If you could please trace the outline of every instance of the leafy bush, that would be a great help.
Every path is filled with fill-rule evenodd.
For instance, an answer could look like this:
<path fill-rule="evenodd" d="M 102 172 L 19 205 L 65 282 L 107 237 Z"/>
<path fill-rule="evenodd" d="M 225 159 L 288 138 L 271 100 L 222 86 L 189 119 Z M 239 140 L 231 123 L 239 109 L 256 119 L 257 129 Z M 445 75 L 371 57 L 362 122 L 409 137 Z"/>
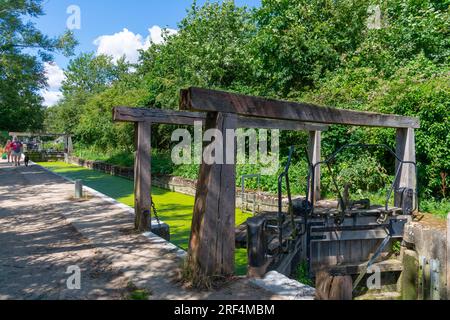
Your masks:
<path fill-rule="evenodd" d="M 48 142 L 46 142 L 42 144 L 42 149 L 45 150 L 52 150 L 60 152 L 63 152 L 64 150 L 64 143 Z"/>
<path fill-rule="evenodd" d="M 379 162 L 373 157 L 365 153 L 365 156 L 359 157 L 351 157 L 350 159 L 343 162 L 338 165 L 338 169 L 336 173 L 336 178 L 338 185 L 342 187 L 348 183 L 351 191 L 355 192 L 359 190 L 369 192 L 375 192 L 385 187 L 385 186 L 389 179 L 385 168 L 381 166 Z M 325 182 L 330 175 L 325 175 Z M 325 167 L 323 170 L 326 171 Z"/>
<path fill-rule="evenodd" d="M 448 213 L 450 213 L 450 201 L 445 199 L 438 201 L 425 199 L 420 201 L 420 210 L 421 212 L 432 213 L 443 218 L 447 217 Z"/>
<path fill-rule="evenodd" d="M 307 270 L 308 270 L 308 265 L 306 261 L 301 261 L 298 265 L 296 269 L 294 274 L 294 278 L 299 282 L 306 285 L 314 287 L 315 285 L 313 281 L 310 277 Z"/>

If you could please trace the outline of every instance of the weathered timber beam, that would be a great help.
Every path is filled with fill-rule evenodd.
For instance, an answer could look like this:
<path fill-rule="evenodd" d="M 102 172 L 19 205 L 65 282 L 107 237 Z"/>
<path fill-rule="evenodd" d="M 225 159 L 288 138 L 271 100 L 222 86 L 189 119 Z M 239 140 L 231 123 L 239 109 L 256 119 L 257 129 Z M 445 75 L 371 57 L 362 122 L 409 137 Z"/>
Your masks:
<path fill-rule="evenodd" d="M 230 137 L 225 133 L 227 129 L 236 129 L 237 118 L 235 114 L 212 113 L 206 120 L 206 129 L 216 129 L 222 132 L 224 139 L 222 154 L 226 157 L 225 162 L 234 164 L 220 164 L 208 162 L 204 156 L 200 169 L 197 184 L 191 229 L 191 235 L 189 245 L 189 253 L 192 270 L 202 276 L 230 275 L 234 273 L 235 233 L 235 203 L 236 199 L 235 182 L 236 170 L 235 166 L 236 152 L 236 144 L 235 137 Z M 234 139 L 234 147 L 233 152 L 228 152 L 229 139 Z"/>
<path fill-rule="evenodd" d="M 206 117 L 205 113 L 191 112 L 183 112 L 163 109 L 145 108 L 116 107 L 115 107 L 113 110 L 113 120 L 123 122 L 138 122 L 149 121 L 155 124 L 158 123 L 166 124 L 187 125 L 193 125 L 195 121 L 200 121 L 204 122 Z"/>
<path fill-rule="evenodd" d="M 270 129 L 288 130 L 297 131 L 324 131 L 328 130 L 328 126 L 326 125 L 311 123 L 307 123 L 298 121 L 284 120 L 280 120 L 274 121 L 273 119 L 238 116 L 237 119 L 237 127 L 240 128 Z"/>
<path fill-rule="evenodd" d="M 315 164 L 321 161 L 321 132 L 317 131 L 310 131 L 309 133 L 308 150 L 308 154 L 311 164 Z M 311 183 L 309 187 L 309 193 L 308 198 L 311 203 L 316 204 L 317 201 L 320 200 L 320 192 L 321 170 L 320 165 L 316 166 L 313 174 L 311 178 Z M 313 183 L 314 181 L 314 191 L 312 187 Z"/>
<path fill-rule="evenodd" d="M 151 159 L 151 123 L 147 122 L 135 123 L 135 135 L 136 153 L 134 169 L 134 184 L 135 206 L 135 228 L 139 231 L 148 231 L 151 227 Z"/>
<path fill-rule="evenodd" d="M 178 111 L 162 109 L 142 108 L 116 107 L 113 111 L 113 120 L 123 122 L 137 122 L 148 121 L 154 123 L 185 125 L 193 125 L 195 121 L 201 122 L 205 123 L 206 113 L 196 112 Z M 329 127 L 321 124 L 298 122 L 300 121 L 282 120 L 274 122 L 273 119 L 258 118 L 242 116 L 237 116 L 237 127 L 240 128 L 277 129 L 283 130 L 306 131 L 326 131 Z"/>
<path fill-rule="evenodd" d="M 404 161 L 412 162 L 416 162 L 415 134 L 414 129 L 409 128 L 405 129 L 397 129 L 396 140 L 396 153 L 398 157 Z M 400 170 L 400 174 L 395 184 L 395 189 L 404 188 L 408 188 L 416 191 L 417 184 L 416 169 L 414 165 L 410 163 L 406 163 L 400 168 L 401 164 L 397 159 L 395 162 L 396 173 L 399 168 Z M 401 200 L 399 197 L 395 197 L 394 206 L 401 207 Z"/>
<path fill-rule="evenodd" d="M 307 122 L 330 124 L 337 124 L 361 126 L 386 127 L 399 128 L 419 128 L 419 119 L 410 117 L 349 110 L 318 106 L 312 104 L 284 101 L 244 95 L 214 90 L 193 87 L 181 91 L 180 109 L 191 111 L 236 113 L 240 115 L 255 117 L 259 117 L 300 121 Z"/>

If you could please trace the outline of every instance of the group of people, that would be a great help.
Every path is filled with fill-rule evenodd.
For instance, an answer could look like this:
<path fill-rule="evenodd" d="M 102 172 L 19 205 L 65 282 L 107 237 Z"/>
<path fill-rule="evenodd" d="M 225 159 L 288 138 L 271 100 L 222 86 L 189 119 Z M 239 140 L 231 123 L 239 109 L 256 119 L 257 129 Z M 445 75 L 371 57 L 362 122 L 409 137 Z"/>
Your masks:
<path fill-rule="evenodd" d="M 23 151 L 23 144 L 16 138 L 18 137 L 14 137 L 12 141 L 8 140 L 5 146 L 5 152 L 7 155 L 7 159 L 8 163 L 14 163 L 14 166 L 20 166 L 20 162 L 22 157 Z"/>

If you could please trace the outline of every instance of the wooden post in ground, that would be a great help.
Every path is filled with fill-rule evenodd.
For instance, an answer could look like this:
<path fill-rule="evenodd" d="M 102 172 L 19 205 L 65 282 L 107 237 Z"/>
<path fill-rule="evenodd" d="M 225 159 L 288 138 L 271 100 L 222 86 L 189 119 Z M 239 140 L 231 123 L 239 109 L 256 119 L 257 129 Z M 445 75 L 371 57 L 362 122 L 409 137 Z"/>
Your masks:
<path fill-rule="evenodd" d="M 72 136 L 69 135 L 68 138 L 68 148 L 67 146 L 68 151 L 69 152 L 67 152 L 69 156 L 73 153 L 73 145 Z"/>
<path fill-rule="evenodd" d="M 321 161 L 321 131 L 309 131 L 308 155 L 312 165 L 313 165 Z M 321 181 L 320 177 L 321 173 L 320 166 L 317 166 L 314 171 L 314 176 L 311 177 L 311 184 L 309 187 L 309 192 L 308 199 L 311 203 L 315 204 L 320 198 L 320 181 Z M 314 182 L 314 194 L 312 191 L 312 182 Z"/>
<path fill-rule="evenodd" d="M 226 275 L 232 275 L 234 271 L 235 231 L 235 174 L 236 140 L 235 134 L 231 137 L 226 135 L 226 129 L 236 129 L 237 119 L 235 114 L 220 113 L 211 112 L 207 114 L 206 129 L 217 129 L 222 133 L 223 139 L 222 151 L 225 164 L 211 163 L 203 156 L 196 192 L 189 249 L 189 263 L 194 273 L 201 276 Z M 229 151 L 227 155 L 227 145 Z M 217 149 L 215 155 L 217 156 Z"/>
<path fill-rule="evenodd" d="M 149 231 L 151 228 L 151 157 L 150 153 L 151 151 L 151 123 L 147 122 L 135 122 L 135 131 L 136 151 L 134 171 L 134 183 L 135 205 L 135 227 L 137 231 Z"/>
<path fill-rule="evenodd" d="M 75 181 L 75 194 L 74 198 L 77 199 L 81 199 L 83 196 L 83 185 L 82 180 L 78 180 L 80 179 L 76 180 Z"/>
<path fill-rule="evenodd" d="M 316 274 L 316 300 L 352 300 L 352 279 L 350 275 L 344 276 L 334 276 L 329 273 L 325 271 L 318 271 Z"/>
<path fill-rule="evenodd" d="M 398 157 L 404 161 L 416 161 L 415 144 L 415 133 L 413 128 L 397 128 L 396 145 L 396 153 Z M 416 191 L 416 167 L 412 164 L 403 164 L 399 177 L 395 183 L 396 189 L 401 188 L 409 188 Z M 399 198 L 395 196 L 395 207 L 401 207 L 401 203 L 399 203 Z M 396 166 L 395 164 L 396 172 L 401 163 L 396 160 Z"/>

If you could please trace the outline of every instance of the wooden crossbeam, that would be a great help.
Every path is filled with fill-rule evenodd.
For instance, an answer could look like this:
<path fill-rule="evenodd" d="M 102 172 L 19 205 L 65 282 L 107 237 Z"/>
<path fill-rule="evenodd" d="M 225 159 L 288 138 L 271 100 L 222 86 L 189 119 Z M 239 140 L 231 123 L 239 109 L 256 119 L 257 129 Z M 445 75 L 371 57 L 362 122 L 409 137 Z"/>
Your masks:
<path fill-rule="evenodd" d="M 162 109 L 148 108 L 115 107 L 113 111 L 113 120 L 121 122 L 140 122 L 145 121 L 153 123 L 183 125 L 193 125 L 196 121 L 205 123 L 206 114 L 201 112 L 196 112 L 178 111 Z M 320 124 L 299 122 L 300 121 L 280 120 L 275 122 L 271 119 L 249 117 L 243 116 L 237 116 L 237 127 L 240 128 L 277 129 L 283 130 L 306 131 L 323 131 L 327 130 L 328 126 Z"/>
<path fill-rule="evenodd" d="M 394 115 L 374 113 L 317 106 L 312 104 L 284 101 L 244 95 L 221 91 L 193 87 L 181 91 L 180 109 L 190 111 L 215 112 L 234 113 L 245 116 L 269 118 L 328 124 L 337 124 L 361 126 L 385 127 L 400 128 L 418 128 L 420 127 L 418 118 Z"/>
<path fill-rule="evenodd" d="M 171 110 L 151 108 L 141 108 L 119 107 L 115 107 L 113 110 L 113 120 L 120 122 L 141 122 L 146 121 L 152 123 L 182 125 L 193 125 L 195 121 L 204 122 L 206 117 L 205 113 L 193 112 L 183 112 Z"/>

